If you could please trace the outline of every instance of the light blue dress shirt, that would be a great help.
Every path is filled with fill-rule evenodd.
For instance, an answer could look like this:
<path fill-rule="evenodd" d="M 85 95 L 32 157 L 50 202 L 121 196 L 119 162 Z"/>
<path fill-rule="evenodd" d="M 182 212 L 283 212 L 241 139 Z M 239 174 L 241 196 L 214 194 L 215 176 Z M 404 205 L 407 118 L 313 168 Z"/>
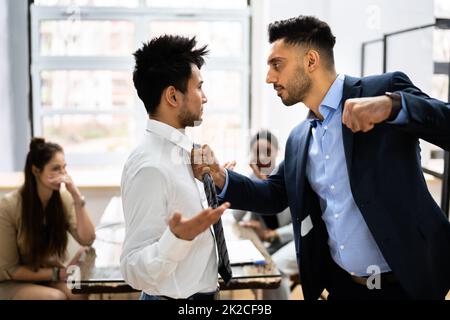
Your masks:
<path fill-rule="evenodd" d="M 351 191 L 346 162 L 342 134 L 342 102 L 345 75 L 338 75 L 320 105 L 319 111 L 325 120 L 319 121 L 311 111 L 308 118 L 312 126 L 312 135 L 308 150 L 308 158 L 306 170 L 306 176 L 312 188 L 319 197 L 322 214 L 322 218 L 325 223 L 329 237 L 328 243 L 333 260 L 342 268 L 352 274 L 359 276 L 366 276 L 378 272 L 386 272 L 391 271 L 366 224 L 360 211 L 355 202 Z M 401 124 L 407 122 L 408 117 L 404 105 L 404 98 L 402 94 L 402 108 L 395 120 L 389 123 Z M 224 187 L 218 197 L 223 199 L 228 186 L 228 174 L 226 169 L 226 179 Z"/>
<path fill-rule="evenodd" d="M 345 75 L 339 75 L 333 83 L 320 105 L 319 111 L 325 120 L 319 121 L 311 111 L 308 116 L 312 125 L 312 134 L 308 151 L 308 159 L 306 167 L 306 176 L 312 188 L 319 197 L 322 214 L 329 236 L 328 242 L 332 258 L 342 268 L 348 272 L 360 276 L 365 276 L 373 273 L 371 266 L 377 266 L 382 273 L 390 270 L 364 220 L 362 215 L 355 202 L 351 191 L 346 162 L 342 134 L 342 102 Z"/>

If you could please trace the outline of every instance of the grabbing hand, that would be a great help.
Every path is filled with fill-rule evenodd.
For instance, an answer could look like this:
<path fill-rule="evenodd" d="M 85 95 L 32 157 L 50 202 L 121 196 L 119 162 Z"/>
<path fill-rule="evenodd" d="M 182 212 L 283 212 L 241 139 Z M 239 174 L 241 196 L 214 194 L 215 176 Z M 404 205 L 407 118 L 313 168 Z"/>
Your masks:
<path fill-rule="evenodd" d="M 198 180 L 203 181 L 203 175 L 206 173 L 210 173 L 215 185 L 222 189 L 225 183 L 225 175 L 224 168 L 220 166 L 211 149 L 208 145 L 204 145 L 200 148 L 193 148 L 191 152 L 191 164 L 194 175 Z"/>

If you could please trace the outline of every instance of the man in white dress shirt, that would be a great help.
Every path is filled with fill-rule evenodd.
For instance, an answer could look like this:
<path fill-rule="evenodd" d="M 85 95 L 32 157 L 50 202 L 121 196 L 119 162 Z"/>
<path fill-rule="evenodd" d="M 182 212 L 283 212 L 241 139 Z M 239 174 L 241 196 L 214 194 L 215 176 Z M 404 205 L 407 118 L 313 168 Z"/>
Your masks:
<path fill-rule="evenodd" d="M 195 37 L 190 39 L 178 36 L 166 35 L 153 39 L 134 53 L 136 62 L 133 78 L 138 95 L 145 105 L 149 118 L 143 140 L 131 154 L 125 164 L 122 176 L 121 190 L 126 227 L 126 232 L 121 259 L 121 271 L 125 281 L 134 288 L 142 291 L 141 299 L 147 300 L 170 299 L 216 299 L 218 278 L 216 249 L 211 227 L 220 217 L 229 204 L 225 204 L 214 210 L 204 206 L 206 198 L 202 184 L 194 178 L 190 163 L 190 158 L 193 142 L 183 133 L 186 127 L 200 124 L 202 119 L 203 104 L 208 101 L 202 89 L 202 80 L 200 69 L 204 62 L 203 56 L 207 53 L 206 46 L 196 49 Z"/>

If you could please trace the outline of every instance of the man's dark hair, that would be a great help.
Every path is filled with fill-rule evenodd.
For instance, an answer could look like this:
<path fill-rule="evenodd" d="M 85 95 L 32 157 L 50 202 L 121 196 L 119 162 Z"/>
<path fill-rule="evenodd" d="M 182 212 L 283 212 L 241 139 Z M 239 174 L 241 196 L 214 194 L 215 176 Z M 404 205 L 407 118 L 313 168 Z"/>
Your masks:
<path fill-rule="evenodd" d="M 269 34 L 269 42 L 272 43 L 282 38 L 287 43 L 293 45 L 303 45 L 307 47 L 316 49 L 321 55 L 325 57 L 328 63 L 328 67 L 334 66 L 334 57 L 333 50 L 336 40 L 328 24 L 312 16 L 298 16 L 298 17 L 277 21 L 270 24 L 268 28 Z"/>
<path fill-rule="evenodd" d="M 139 97 L 142 100 L 149 115 L 155 114 L 158 105 L 159 105 L 162 93 L 165 88 L 172 86 L 184 93 L 186 92 L 188 81 L 192 74 L 191 65 L 194 64 L 200 69 L 204 62 L 203 56 L 208 53 L 206 45 L 195 50 L 197 42 L 195 37 L 189 38 L 173 35 L 165 35 L 157 37 L 146 43 L 134 53 L 135 61 L 135 67 L 133 75 L 133 81 Z"/>

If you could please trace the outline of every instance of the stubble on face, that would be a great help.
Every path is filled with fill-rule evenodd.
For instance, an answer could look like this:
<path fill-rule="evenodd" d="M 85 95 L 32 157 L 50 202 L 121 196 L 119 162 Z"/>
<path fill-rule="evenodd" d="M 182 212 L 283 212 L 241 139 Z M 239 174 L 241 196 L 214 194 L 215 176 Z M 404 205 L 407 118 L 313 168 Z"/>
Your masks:
<path fill-rule="evenodd" d="M 293 105 L 299 102 L 303 102 L 306 98 L 311 88 L 312 82 L 310 78 L 306 74 L 303 67 L 299 64 L 296 70 L 295 74 L 291 81 L 290 81 L 285 85 L 285 89 L 287 96 L 280 95 L 284 105 L 289 106 Z"/>
<path fill-rule="evenodd" d="M 179 114 L 178 115 L 178 120 L 182 128 L 199 126 L 202 122 L 203 104 L 207 101 L 202 90 L 202 86 L 203 82 L 200 71 L 198 67 L 192 64 L 192 74 L 188 82 L 186 93 L 183 94 L 183 99 Z"/>
<path fill-rule="evenodd" d="M 202 120 L 201 115 L 196 114 L 190 111 L 186 103 L 185 103 L 181 109 L 179 114 L 178 117 L 179 122 L 183 128 L 186 127 L 194 127 L 199 126 L 202 122 Z"/>

